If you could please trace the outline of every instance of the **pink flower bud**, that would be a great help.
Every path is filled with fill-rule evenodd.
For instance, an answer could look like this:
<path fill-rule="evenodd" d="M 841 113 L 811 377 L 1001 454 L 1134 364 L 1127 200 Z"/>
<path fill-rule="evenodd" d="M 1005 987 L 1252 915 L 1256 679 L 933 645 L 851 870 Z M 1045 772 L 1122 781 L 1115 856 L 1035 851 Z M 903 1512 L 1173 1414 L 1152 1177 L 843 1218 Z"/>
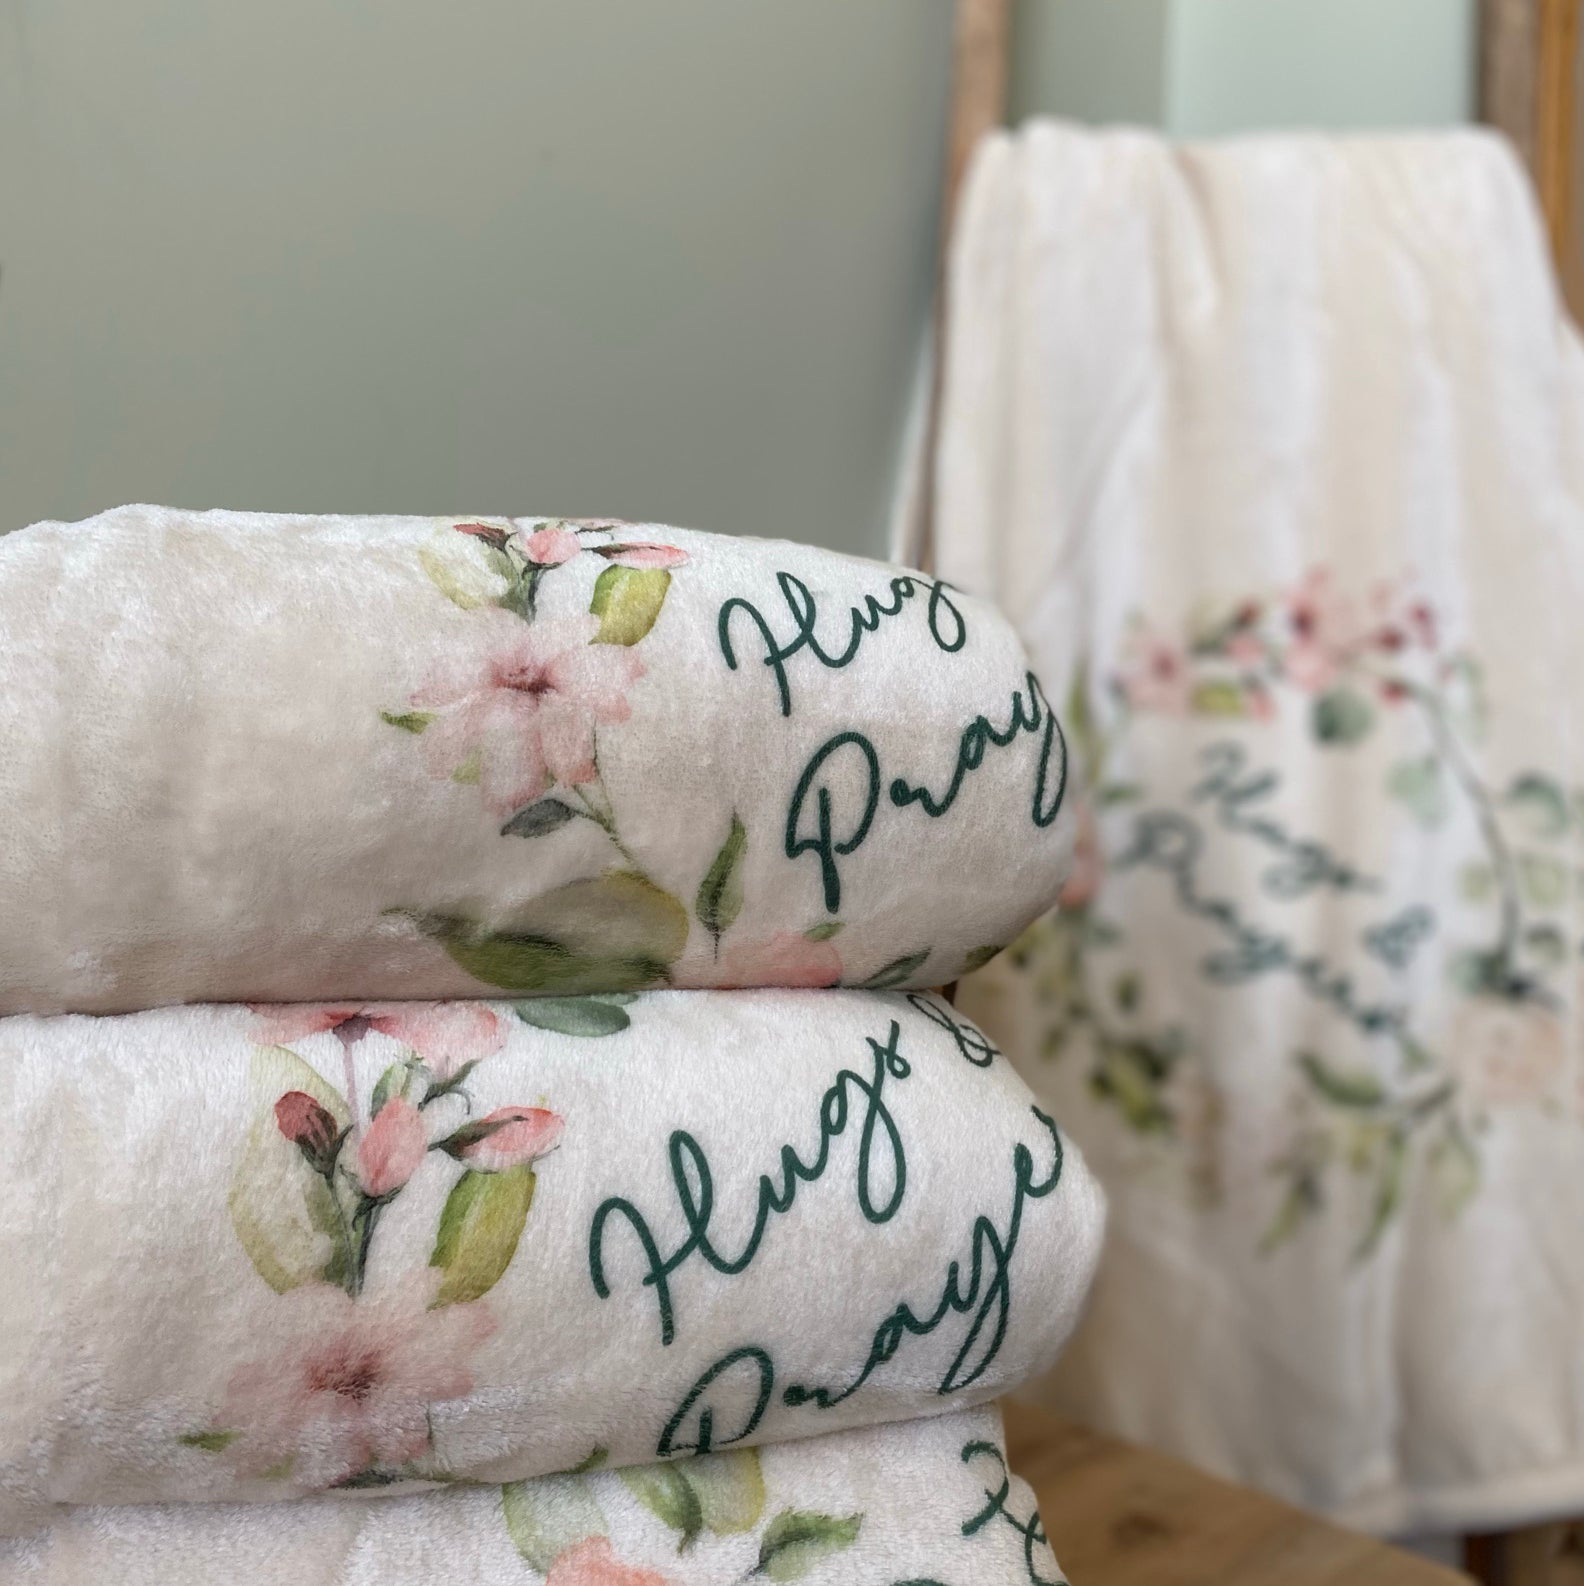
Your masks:
<path fill-rule="evenodd" d="M 453 525 L 456 532 L 483 540 L 497 549 L 504 549 L 509 537 L 509 532 L 496 526 L 475 522 Z"/>
<path fill-rule="evenodd" d="M 340 1132 L 334 1118 L 322 1104 L 305 1092 L 294 1090 L 282 1095 L 275 1104 L 274 1112 L 278 1128 L 284 1137 L 299 1147 L 310 1162 L 321 1172 Z"/>
<path fill-rule="evenodd" d="M 565 1122 L 559 1115 L 545 1109 L 509 1105 L 464 1126 L 442 1144 L 442 1149 L 476 1170 L 495 1172 L 530 1163 L 553 1150 L 559 1142 Z"/>
<path fill-rule="evenodd" d="M 617 564 L 636 569 L 670 569 L 684 565 L 688 560 L 687 554 L 678 548 L 651 542 L 626 542 L 590 548 L 596 553 Z"/>
<path fill-rule="evenodd" d="M 404 1097 L 398 1096 L 387 1101 L 373 1120 L 358 1146 L 358 1171 L 364 1194 L 374 1198 L 382 1198 L 393 1193 L 406 1183 L 421 1164 L 428 1147 L 427 1129 L 420 1111 Z"/>

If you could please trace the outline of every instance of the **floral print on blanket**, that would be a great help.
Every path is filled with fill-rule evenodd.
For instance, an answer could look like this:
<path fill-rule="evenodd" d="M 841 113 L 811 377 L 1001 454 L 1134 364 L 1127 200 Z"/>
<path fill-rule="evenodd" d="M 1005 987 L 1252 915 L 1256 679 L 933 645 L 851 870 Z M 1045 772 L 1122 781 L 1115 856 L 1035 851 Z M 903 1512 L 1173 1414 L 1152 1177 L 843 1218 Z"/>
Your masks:
<path fill-rule="evenodd" d="M 613 851 L 612 868 L 548 892 L 506 932 L 453 916 L 409 916 L 476 980 L 508 992 L 574 996 L 668 985 L 695 921 L 710 938 L 719 986 L 831 986 L 844 980 L 836 919 L 754 940 L 727 939 L 744 904 L 742 872 L 750 835 L 734 813 L 691 904 L 657 882 L 626 835 L 599 762 L 600 736 L 632 719 L 634 688 L 647 674 L 640 647 L 662 615 L 674 571 L 687 567 L 688 555 L 677 547 L 631 538 L 621 520 L 505 520 L 449 524 L 419 555 L 438 591 L 472 616 L 474 646 L 435 659 L 403 708 L 381 712 L 388 725 L 416 737 L 429 775 L 471 789 L 504 839 L 545 840 L 567 828 L 595 826 Z M 605 564 L 595 579 L 586 613 L 551 618 L 539 609 L 546 582 L 590 561 Z M 927 951 L 898 956 L 861 983 L 883 989 L 908 981 L 929 957 Z"/>
<path fill-rule="evenodd" d="M 688 1556 L 703 1537 L 737 1540 L 742 1573 L 720 1577 L 735 1586 L 798 1581 L 825 1563 L 847 1559 L 854 1570 L 860 1567 L 865 1518 L 863 1513 L 834 1514 L 770 1499 L 759 1449 L 714 1452 L 663 1464 L 627 1468 L 616 1472 L 628 1493 L 672 1535 L 678 1557 Z M 604 1452 L 598 1449 L 574 1472 L 506 1485 L 501 1492 L 506 1527 L 523 1560 L 551 1586 L 681 1586 L 681 1575 L 625 1563 L 617 1552 L 590 1473 L 603 1464 Z M 1067 1586 L 1056 1566 L 1037 1510 L 1020 1517 L 1011 1506 L 1012 1486 L 1005 1455 L 996 1443 L 975 1439 L 963 1444 L 958 1458 L 982 1484 L 983 1504 L 959 1523 L 963 1539 L 993 1535 L 998 1524 L 1010 1527 L 1018 1536 L 1029 1586 Z M 895 1586 L 943 1586 L 935 1577 L 916 1577 Z"/>
<path fill-rule="evenodd" d="M 1206 950 L 1193 961 L 1212 984 L 1229 991 L 1264 977 L 1289 977 L 1332 1021 L 1336 1049 L 1309 1042 L 1292 1050 L 1289 1127 L 1267 1164 L 1274 1188 L 1262 1248 L 1276 1249 L 1335 1203 L 1339 1175 L 1358 1182 L 1355 1258 L 1368 1258 L 1401 1208 L 1410 1181 L 1425 1174 L 1449 1216 L 1478 1191 L 1484 1138 L 1506 1107 L 1584 1112 L 1584 1094 L 1569 1095 L 1564 1022 L 1581 980 L 1580 944 L 1569 938 L 1570 907 L 1584 882 L 1584 790 L 1567 789 L 1538 767 L 1492 782 L 1480 759 L 1489 713 L 1478 658 L 1449 641 L 1441 615 L 1404 580 L 1357 592 L 1322 568 L 1288 588 L 1203 612 L 1181 634 L 1136 616 L 1115 672 L 1099 691 L 1080 673 L 1066 718 L 1085 786 L 1077 853 L 1058 913 L 1036 924 L 1014 949 L 1014 963 L 1031 973 L 1044 1018 L 1043 1055 L 1055 1059 L 1080 1036 L 1090 1056 L 1089 1090 L 1132 1134 L 1171 1144 L 1205 1204 L 1219 1201 L 1226 1106 L 1211 1065 L 1189 1029 L 1161 1015 L 1147 965 L 1107 912 L 1107 879 L 1152 872 L 1181 923 Z M 1379 742 L 1397 754 L 1370 796 L 1390 800 L 1423 832 L 1449 831 L 1468 844 L 1458 874 L 1460 901 L 1447 918 L 1397 891 L 1401 884 L 1304 835 L 1284 809 L 1277 732 L 1300 726 L 1318 755 L 1345 756 Z M 1131 740 L 1144 721 L 1178 721 L 1199 730 L 1198 777 L 1182 802 L 1162 798 L 1127 774 Z M 1294 911 L 1306 902 L 1365 909 L 1367 922 L 1351 960 L 1298 944 Z M 1227 858 L 1257 873 L 1257 900 L 1227 895 L 1207 871 Z M 1430 967 L 1458 1000 L 1456 1016 L 1430 1029 L 1424 975 Z"/>
<path fill-rule="evenodd" d="M 465 1004 L 350 1004 L 254 1008 L 256 1119 L 237 1161 L 228 1202 L 234 1231 L 260 1278 L 280 1295 L 267 1346 L 233 1372 L 213 1425 L 182 1439 L 190 1446 L 225 1458 L 242 1475 L 287 1482 L 300 1491 L 370 1486 L 446 1475 L 435 1441 L 434 1408 L 473 1391 L 471 1355 L 497 1326 L 484 1298 L 513 1263 L 534 1197 L 539 1164 L 556 1149 L 565 1127 L 562 1116 L 538 1103 L 503 1106 L 476 1117 L 467 1081 L 506 1044 L 506 1015 L 490 1007 Z M 426 1267 L 402 1270 L 378 1232 L 389 1210 L 420 1175 L 450 1177 Z M 622 1006 L 592 1000 L 567 1003 L 529 1021 L 584 1035 L 612 1034 L 629 1021 Z M 330 1036 L 339 1048 L 343 1084 L 336 1088 L 294 1048 Z M 365 1101 L 360 1095 L 358 1056 L 373 1037 L 389 1059 Z"/>

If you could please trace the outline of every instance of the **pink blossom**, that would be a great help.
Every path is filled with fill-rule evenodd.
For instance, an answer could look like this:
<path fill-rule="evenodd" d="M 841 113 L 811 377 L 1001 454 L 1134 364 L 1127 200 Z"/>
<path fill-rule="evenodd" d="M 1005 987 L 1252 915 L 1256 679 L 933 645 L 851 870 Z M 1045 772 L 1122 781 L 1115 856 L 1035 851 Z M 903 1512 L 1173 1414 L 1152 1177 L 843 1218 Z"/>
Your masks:
<path fill-rule="evenodd" d="M 840 957 L 830 941 L 816 941 L 795 932 L 782 931 L 755 942 L 728 947 L 721 955 L 713 984 L 725 987 L 745 987 L 768 986 L 794 988 L 815 988 L 833 986 L 841 980 L 843 967 Z"/>
<path fill-rule="evenodd" d="M 262 1043 L 284 1045 L 332 1030 L 347 1047 L 371 1032 L 388 1036 L 418 1054 L 437 1077 L 447 1079 L 464 1063 L 492 1055 L 503 1047 L 507 1033 L 497 1013 L 475 1003 L 430 1003 L 416 1002 L 330 1005 L 296 1004 L 252 1005 L 261 1021 L 254 1038 Z"/>
<path fill-rule="evenodd" d="M 1284 669 L 1289 680 L 1306 692 L 1322 692 L 1334 684 L 1342 668 L 1370 638 L 1369 627 L 1356 602 L 1337 589 L 1328 569 L 1312 569 L 1295 587 L 1285 601 L 1292 640 L 1284 659 Z"/>
<path fill-rule="evenodd" d="M 583 548 L 576 533 L 559 524 L 543 526 L 527 536 L 515 535 L 513 539 L 529 562 L 542 566 L 555 566 L 563 564 L 578 555 Z"/>
<path fill-rule="evenodd" d="M 617 564 L 633 568 L 671 569 L 687 564 L 688 554 L 678 548 L 651 542 L 627 542 L 589 548 L 597 554 Z"/>
<path fill-rule="evenodd" d="M 476 756 L 484 804 L 493 813 L 506 816 L 541 797 L 551 781 L 573 786 L 596 779 L 595 725 L 625 722 L 632 711 L 625 690 L 644 673 L 643 663 L 629 646 L 592 643 L 600 619 L 588 614 L 529 623 L 498 607 L 474 612 L 471 622 L 483 641 L 476 650 L 439 661 L 411 700 L 414 707 L 442 712 L 420 739 L 432 774 L 447 777 Z"/>
<path fill-rule="evenodd" d="M 1188 654 L 1182 645 L 1158 633 L 1141 618 L 1130 631 L 1119 680 L 1125 698 L 1135 709 L 1181 715 L 1187 711 L 1191 694 L 1191 676 Z"/>
<path fill-rule="evenodd" d="M 220 1425 L 237 1436 L 226 1453 L 244 1472 L 257 1476 L 284 1469 L 298 1488 L 329 1488 L 371 1469 L 400 1467 L 430 1452 L 429 1406 L 468 1395 L 474 1383 L 466 1358 L 494 1329 L 489 1310 L 478 1302 L 428 1309 L 432 1283 L 354 1300 L 336 1285 L 318 1283 L 291 1290 L 272 1303 L 271 1332 L 283 1332 L 287 1340 L 231 1375 Z"/>
<path fill-rule="evenodd" d="M 1098 827 L 1090 806 L 1085 802 L 1078 805 L 1077 830 L 1069 875 L 1058 896 L 1058 907 L 1068 910 L 1080 909 L 1090 903 L 1098 891 L 1104 876 L 1104 866 Z"/>
<path fill-rule="evenodd" d="M 564 1129 L 564 1118 L 546 1109 L 522 1106 L 506 1106 L 463 1126 L 441 1144 L 441 1148 L 470 1167 L 487 1172 L 497 1172 L 532 1163 L 556 1148 Z"/>
<path fill-rule="evenodd" d="M 1567 1065 L 1566 1031 L 1562 1021 L 1554 1011 L 1533 1002 L 1512 1001 L 1491 996 L 1474 996 L 1463 1003 L 1453 1029 L 1453 1065 L 1462 1078 L 1473 1104 L 1484 1107 L 1540 1103 L 1550 1098 Z"/>
<path fill-rule="evenodd" d="M 427 1129 L 420 1111 L 401 1095 L 386 1101 L 374 1118 L 358 1145 L 358 1176 L 365 1194 L 376 1199 L 387 1196 L 404 1186 L 422 1163 L 428 1148 Z"/>
<path fill-rule="evenodd" d="M 597 1536 L 584 1539 L 557 1555 L 546 1578 L 545 1586 L 671 1586 L 670 1578 L 654 1570 L 624 1564 L 617 1559 L 608 1537 Z"/>
<path fill-rule="evenodd" d="M 1266 649 L 1264 641 L 1255 633 L 1244 630 L 1234 633 L 1225 643 L 1224 652 L 1229 660 L 1242 667 L 1256 667 L 1265 661 Z"/>

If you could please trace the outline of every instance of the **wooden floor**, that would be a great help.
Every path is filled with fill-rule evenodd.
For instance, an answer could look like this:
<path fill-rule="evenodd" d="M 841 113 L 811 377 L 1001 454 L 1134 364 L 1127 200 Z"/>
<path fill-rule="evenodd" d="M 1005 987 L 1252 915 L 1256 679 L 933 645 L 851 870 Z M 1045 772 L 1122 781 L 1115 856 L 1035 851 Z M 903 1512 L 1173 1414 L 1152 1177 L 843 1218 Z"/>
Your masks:
<path fill-rule="evenodd" d="M 1209 1476 L 1182 1462 L 1110 1439 L 1016 1405 L 1005 1406 L 1011 1467 L 1035 1488 L 1045 1527 L 1061 1565 L 1075 1586 L 1381 1586 L 1469 1586 L 1469 1577 L 1315 1518 L 1288 1505 Z"/>

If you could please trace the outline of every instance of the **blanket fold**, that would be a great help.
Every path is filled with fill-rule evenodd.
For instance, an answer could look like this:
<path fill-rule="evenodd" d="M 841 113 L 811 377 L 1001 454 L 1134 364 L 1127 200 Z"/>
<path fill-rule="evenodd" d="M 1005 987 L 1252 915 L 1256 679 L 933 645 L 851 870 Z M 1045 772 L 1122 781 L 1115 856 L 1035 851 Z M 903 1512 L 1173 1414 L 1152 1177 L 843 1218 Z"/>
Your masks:
<path fill-rule="evenodd" d="M 1062 734 L 1014 633 L 994 609 L 923 575 L 810 548 L 602 520 L 305 518 L 128 507 L 80 524 L 43 523 L 0 540 L 0 891 L 0 1012 L 113 1012 L 187 1001 L 431 998 L 504 992 L 561 996 L 662 987 L 938 985 L 985 961 L 1051 902 L 1069 849 Z"/>
<path fill-rule="evenodd" d="M 825 1435 L 798 1443 L 708 1455 L 676 1463 L 552 1476 L 491 1488 L 465 1488 L 376 1502 L 300 1501 L 285 1524 L 280 1510 L 224 1505 L 81 1510 L 36 1537 L 0 1545 L 0 1581 L 6 1586 L 83 1586 L 112 1579 L 124 1586 L 205 1586 L 242 1579 L 260 1586 L 418 1586 L 453 1577 L 488 1586 L 736 1586 L 752 1582 L 798 1582 L 805 1586 L 1061 1586 L 1028 1486 L 1007 1472 L 999 1414 L 986 1407 L 904 1424 Z"/>
<path fill-rule="evenodd" d="M 1082 1162 L 996 1049 L 938 998 L 923 994 L 789 991 L 623 994 L 500 1002 L 186 1007 L 109 1017 L 17 1015 L 0 1021 L 0 1267 L 9 1275 L 0 1296 L 0 1530 L 40 1523 L 57 1505 L 284 1498 L 325 1490 L 390 1493 L 415 1483 L 518 1480 L 599 1460 L 617 1465 L 810 1435 L 979 1403 L 1048 1365 L 1073 1325 L 1099 1253 L 1103 1203 Z"/>

